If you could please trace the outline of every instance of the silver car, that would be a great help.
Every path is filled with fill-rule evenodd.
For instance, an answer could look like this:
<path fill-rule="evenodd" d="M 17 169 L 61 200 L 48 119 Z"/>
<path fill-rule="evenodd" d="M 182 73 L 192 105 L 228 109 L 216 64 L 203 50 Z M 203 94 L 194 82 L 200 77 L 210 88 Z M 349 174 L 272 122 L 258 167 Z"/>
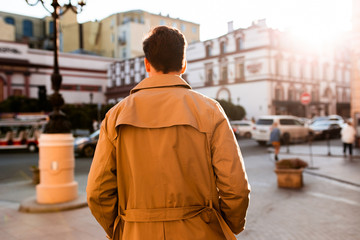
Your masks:
<path fill-rule="evenodd" d="M 91 157 L 94 155 L 95 150 L 99 136 L 100 130 L 98 130 L 89 135 L 89 137 L 79 137 L 75 138 L 75 142 L 74 147 L 75 153 L 79 154 L 80 156 Z"/>

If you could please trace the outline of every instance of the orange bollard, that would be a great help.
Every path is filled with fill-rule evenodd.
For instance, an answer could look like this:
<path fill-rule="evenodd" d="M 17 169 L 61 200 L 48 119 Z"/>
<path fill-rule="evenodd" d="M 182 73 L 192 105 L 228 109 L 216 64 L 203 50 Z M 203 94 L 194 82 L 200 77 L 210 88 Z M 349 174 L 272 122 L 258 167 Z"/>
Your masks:
<path fill-rule="evenodd" d="M 36 199 L 39 204 L 53 204 L 66 202 L 74 200 L 78 197 L 78 183 L 74 181 L 74 169 L 75 165 L 74 152 L 74 139 L 72 134 L 41 134 L 39 140 L 39 159 L 40 183 L 36 187 Z"/>

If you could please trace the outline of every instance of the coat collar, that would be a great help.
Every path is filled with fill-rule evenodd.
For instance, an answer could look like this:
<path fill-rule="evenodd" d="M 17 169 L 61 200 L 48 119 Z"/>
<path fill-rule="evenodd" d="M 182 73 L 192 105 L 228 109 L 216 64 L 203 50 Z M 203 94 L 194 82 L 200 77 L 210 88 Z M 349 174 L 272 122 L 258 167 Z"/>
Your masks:
<path fill-rule="evenodd" d="M 147 78 L 143 80 L 129 92 L 132 94 L 138 91 L 143 89 L 156 88 L 166 87 L 179 86 L 191 89 L 191 86 L 184 81 L 179 75 L 163 74 L 164 75 L 159 75 Z"/>

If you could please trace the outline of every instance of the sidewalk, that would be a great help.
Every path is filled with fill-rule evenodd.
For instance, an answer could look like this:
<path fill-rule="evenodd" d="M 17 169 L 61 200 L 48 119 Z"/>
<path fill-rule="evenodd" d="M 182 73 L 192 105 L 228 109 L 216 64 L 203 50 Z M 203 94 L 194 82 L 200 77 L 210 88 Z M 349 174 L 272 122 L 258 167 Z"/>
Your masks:
<path fill-rule="evenodd" d="M 360 149 L 358 148 L 353 149 L 353 154 L 352 158 L 343 155 L 343 150 L 342 146 L 330 145 L 330 147 L 325 147 L 320 145 L 316 145 L 302 144 L 303 145 L 289 146 L 282 146 L 279 155 L 280 159 L 283 158 L 299 158 L 309 163 L 309 167 L 303 171 L 308 174 L 316 175 L 322 177 L 349 184 L 360 187 Z M 270 148 L 269 151 L 273 151 Z"/>
<path fill-rule="evenodd" d="M 46 240 L 50 239 L 55 240 L 76 240 L 80 239 L 93 240 L 106 239 L 104 231 L 92 216 L 88 207 L 71 210 L 52 213 L 23 213 L 18 211 L 20 203 L 25 199 L 36 195 L 35 186 L 29 181 L 24 181 L 2 184 L 0 184 L 0 231 L 1 239 L 14 240 Z M 328 149 L 323 146 L 312 146 L 310 151 L 309 145 L 290 145 L 288 150 L 286 146 L 281 146 L 280 158 L 289 158 L 298 157 L 308 162 L 310 167 L 305 170 L 304 174 L 309 174 L 328 179 L 345 184 L 352 188 L 360 189 L 360 153 L 359 149 L 354 149 L 354 155 L 352 159 L 343 157 L 341 146 L 331 146 L 331 155 L 328 157 Z M 266 188 L 266 194 L 279 197 L 279 194 L 291 194 L 304 196 L 304 192 L 286 191 Z M 75 179 L 79 185 L 79 194 L 85 194 L 87 175 L 76 175 Z M 277 239 L 269 237 L 268 232 L 264 231 L 258 231 L 254 236 L 247 239 Z M 268 156 L 273 159 L 273 153 L 256 157 L 258 162 L 263 162 L 264 157 Z M 244 235 L 239 234 L 239 239 L 243 238 L 252 233 L 250 228 Z M 352 204 L 359 204 L 354 202 L 347 201 Z M 277 190 L 277 195 L 272 193 Z M 265 196 L 261 191 L 260 196 Z M 259 221 L 264 218 L 259 216 Z M 259 198 L 254 200 L 260 201 Z"/>

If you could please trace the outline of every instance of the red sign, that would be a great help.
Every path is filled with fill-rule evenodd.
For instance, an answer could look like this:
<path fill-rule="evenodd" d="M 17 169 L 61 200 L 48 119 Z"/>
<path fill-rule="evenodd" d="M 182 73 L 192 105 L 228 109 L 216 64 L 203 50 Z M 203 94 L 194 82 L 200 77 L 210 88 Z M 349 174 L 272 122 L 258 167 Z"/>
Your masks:
<path fill-rule="evenodd" d="M 306 105 L 310 103 L 311 101 L 311 95 L 309 93 L 305 92 L 301 94 L 300 98 L 300 102 L 304 105 Z"/>

